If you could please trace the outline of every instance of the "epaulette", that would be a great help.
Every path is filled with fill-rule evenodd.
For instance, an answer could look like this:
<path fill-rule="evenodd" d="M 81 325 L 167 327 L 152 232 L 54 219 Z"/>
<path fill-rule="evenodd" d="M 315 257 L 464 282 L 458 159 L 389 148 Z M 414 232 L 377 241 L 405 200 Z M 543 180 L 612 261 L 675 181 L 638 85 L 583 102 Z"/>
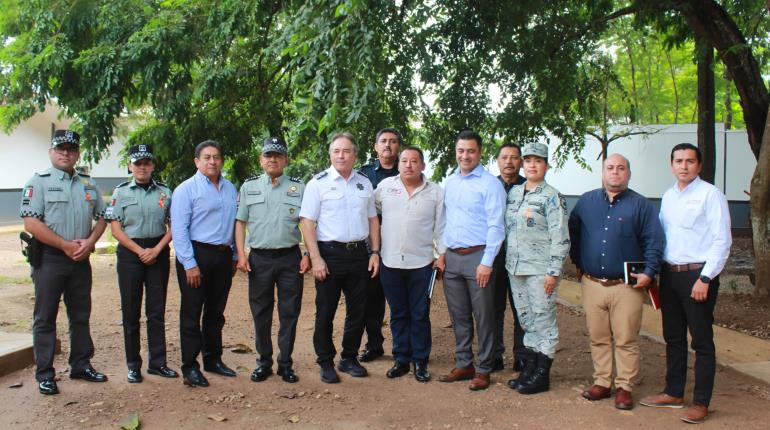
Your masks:
<path fill-rule="evenodd" d="M 168 185 L 163 182 L 157 181 L 155 181 L 155 184 L 158 186 L 162 186 L 168 188 Z"/>
<path fill-rule="evenodd" d="M 44 177 L 49 176 L 52 174 L 48 171 L 45 171 L 41 172 L 37 172 L 36 174 L 39 176 Z"/>
<path fill-rule="evenodd" d="M 123 182 L 117 185 L 115 188 L 118 188 L 126 186 L 130 184 L 130 181 L 127 181 Z"/>
<path fill-rule="evenodd" d="M 244 183 L 250 181 L 258 179 L 262 177 L 262 175 L 256 175 L 258 176 L 253 176 L 249 178 L 247 178 L 244 182 Z"/>
<path fill-rule="evenodd" d="M 329 173 L 329 172 L 325 170 L 321 172 L 314 176 L 315 179 L 318 180 L 328 175 Z"/>
<path fill-rule="evenodd" d="M 302 180 L 300 178 L 294 177 L 289 177 L 289 180 L 293 182 L 300 183 L 302 183 Z"/>
<path fill-rule="evenodd" d="M 78 176 L 88 178 L 90 178 L 90 175 L 84 173 L 78 172 L 77 171 Z"/>
<path fill-rule="evenodd" d="M 355 172 L 367 178 L 367 179 L 369 178 L 367 174 L 364 173 L 360 170 L 355 170 Z"/>

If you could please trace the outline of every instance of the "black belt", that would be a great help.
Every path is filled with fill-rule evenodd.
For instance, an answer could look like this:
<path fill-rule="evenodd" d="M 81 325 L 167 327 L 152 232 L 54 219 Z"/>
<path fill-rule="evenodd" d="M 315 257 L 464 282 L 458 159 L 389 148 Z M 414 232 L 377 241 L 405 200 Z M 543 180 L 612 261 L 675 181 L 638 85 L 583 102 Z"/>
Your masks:
<path fill-rule="evenodd" d="M 349 242 L 327 241 L 318 241 L 319 246 L 322 245 L 326 247 L 333 248 L 342 248 L 347 250 L 360 249 L 358 248 L 365 249 L 366 247 L 366 242 L 362 240 L 362 241 Z"/>
<path fill-rule="evenodd" d="M 162 240 L 163 236 L 157 236 L 159 237 L 151 238 L 131 238 L 131 240 L 135 242 L 138 245 L 145 248 L 149 247 L 153 247 L 159 243 Z"/>
<path fill-rule="evenodd" d="M 251 248 L 251 252 L 261 256 L 276 258 L 282 256 L 296 252 L 299 250 L 299 246 L 297 245 L 287 248 L 269 249 Z"/>
<path fill-rule="evenodd" d="M 215 250 L 222 252 L 227 251 L 231 251 L 231 249 L 230 245 L 218 244 L 212 244 L 201 242 L 195 241 L 191 241 L 191 242 L 194 246 L 198 246 L 204 248 Z"/>
<path fill-rule="evenodd" d="M 66 254 L 61 249 L 39 242 L 41 244 L 43 253 L 54 255 L 62 255 L 66 256 Z"/>

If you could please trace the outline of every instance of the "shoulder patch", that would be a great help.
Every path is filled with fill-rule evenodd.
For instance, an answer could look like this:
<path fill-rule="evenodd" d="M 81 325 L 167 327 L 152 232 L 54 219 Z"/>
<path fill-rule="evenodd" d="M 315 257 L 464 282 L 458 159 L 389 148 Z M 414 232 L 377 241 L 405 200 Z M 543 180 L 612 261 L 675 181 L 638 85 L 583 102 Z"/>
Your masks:
<path fill-rule="evenodd" d="M 329 174 L 328 171 L 325 170 L 319 173 L 314 176 L 315 179 L 318 180 L 328 175 Z"/>
<path fill-rule="evenodd" d="M 359 170 L 355 170 L 355 172 L 367 178 L 367 179 L 369 178 L 368 175 L 363 172 L 364 171 Z"/>
<path fill-rule="evenodd" d="M 244 183 L 247 182 L 258 179 L 262 177 L 262 175 L 256 175 L 258 176 L 254 176 L 247 178 L 244 182 Z"/>

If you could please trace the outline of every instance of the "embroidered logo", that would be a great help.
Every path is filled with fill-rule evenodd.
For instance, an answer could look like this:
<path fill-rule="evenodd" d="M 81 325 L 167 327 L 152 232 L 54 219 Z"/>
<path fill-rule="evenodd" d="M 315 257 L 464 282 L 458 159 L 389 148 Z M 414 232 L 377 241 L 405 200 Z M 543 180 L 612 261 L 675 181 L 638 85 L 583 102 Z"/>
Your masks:
<path fill-rule="evenodd" d="M 161 192 L 160 194 L 159 201 L 159 206 L 161 209 L 165 208 L 165 206 L 166 194 Z"/>
<path fill-rule="evenodd" d="M 28 199 L 33 197 L 33 192 L 34 188 L 32 186 L 28 186 L 24 191 L 23 196 L 24 198 L 28 198 Z"/>
<path fill-rule="evenodd" d="M 356 187 L 360 190 L 364 190 L 364 185 L 359 182 L 360 183 L 356 183 Z"/>

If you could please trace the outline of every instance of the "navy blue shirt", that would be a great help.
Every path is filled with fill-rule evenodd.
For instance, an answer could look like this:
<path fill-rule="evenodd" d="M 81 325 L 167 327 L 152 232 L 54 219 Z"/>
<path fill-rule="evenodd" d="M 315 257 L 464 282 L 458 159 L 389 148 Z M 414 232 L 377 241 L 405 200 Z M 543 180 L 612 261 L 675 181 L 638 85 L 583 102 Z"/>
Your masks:
<path fill-rule="evenodd" d="M 570 256 L 574 264 L 585 273 L 600 279 L 624 279 L 623 263 L 631 261 L 643 261 L 645 265 L 644 273 L 651 277 L 659 272 L 659 266 L 665 244 L 665 237 L 655 208 L 646 198 L 630 189 L 623 191 L 611 201 L 603 188 L 585 193 L 578 201 L 569 218 L 569 228 L 572 244 Z"/>
<path fill-rule="evenodd" d="M 372 163 L 361 166 L 359 170 L 361 172 L 370 180 L 374 189 L 376 189 L 379 183 L 385 178 L 395 176 L 398 174 L 398 160 L 396 160 L 392 169 L 386 169 L 381 166 L 379 159 Z"/>

